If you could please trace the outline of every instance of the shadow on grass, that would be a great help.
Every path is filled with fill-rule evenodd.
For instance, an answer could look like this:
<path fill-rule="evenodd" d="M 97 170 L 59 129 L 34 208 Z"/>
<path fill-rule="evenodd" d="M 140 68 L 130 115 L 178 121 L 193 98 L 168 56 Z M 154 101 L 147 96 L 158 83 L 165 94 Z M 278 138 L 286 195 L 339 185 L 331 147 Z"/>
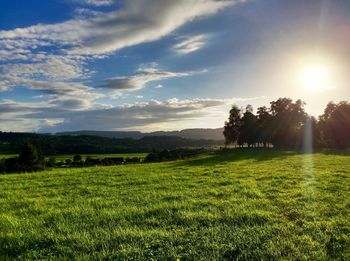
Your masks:
<path fill-rule="evenodd" d="M 297 152 L 289 151 L 285 151 L 273 149 L 267 149 L 257 148 L 253 149 L 243 148 L 234 148 L 236 149 L 231 149 L 217 152 L 207 156 L 208 157 L 201 158 L 189 159 L 178 164 L 180 165 L 191 166 L 210 166 L 215 165 L 226 162 L 230 162 L 237 161 L 246 160 L 265 161 L 275 159 L 283 159 L 289 156 L 298 154 Z"/>

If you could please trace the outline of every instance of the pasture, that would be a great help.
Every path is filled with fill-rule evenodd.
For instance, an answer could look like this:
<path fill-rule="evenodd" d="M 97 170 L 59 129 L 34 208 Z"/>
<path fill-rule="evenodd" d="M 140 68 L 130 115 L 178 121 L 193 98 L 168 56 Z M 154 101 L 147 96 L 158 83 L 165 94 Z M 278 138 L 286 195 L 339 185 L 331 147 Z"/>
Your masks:
<path fill-rule="evenodd" d="M 14 157 L 19 156 L 16 154 L 0 154 L 0 160 L 3 159 Z"/>
<path fill-rule="evenodd" d="M 223 154 L 205 155 L 181 161 L 106 167 L 58 169 L 30 174 L 12 174 L 0 176 L 0 259 L 85 259 L 188 260 L 238 259 L 245 260 L 327 260 L 331 259 L 350 260 L 350 156 L 320 153 L 304 155 L 287 152 L 237 150 Z"/>

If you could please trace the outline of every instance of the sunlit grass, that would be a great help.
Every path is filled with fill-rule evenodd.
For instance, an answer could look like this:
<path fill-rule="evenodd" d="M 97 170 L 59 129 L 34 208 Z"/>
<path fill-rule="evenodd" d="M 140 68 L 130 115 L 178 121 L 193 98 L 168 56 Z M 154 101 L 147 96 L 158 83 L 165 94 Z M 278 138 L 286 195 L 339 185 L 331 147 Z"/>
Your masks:
<path fill-rule="evenodd" d="M 0 160 L 3 159 L 14 157 L 19 156 L 16 154 L 0 154 Z"/>
<path fill-rule="evenodd" d="M 348 260 L 350 256 L 350 224 L 348 220 L 350 215 L 350 156 L 313 154 L 313 175 L 308 175 L 304 170 L 304 155 L 270 151 L 246 152 L 204 156 L 188 160 L 165 163 L 57 170 L 31 174 L 7 175 L 0 176 L 0 259 L 20 257 L 26 259 L 46 258 L 85 259 L 90 258 L 131 259 L 194 260 L 231 259 L 264 260 L 279 259 L 316 260 L 339 259 Z"/>

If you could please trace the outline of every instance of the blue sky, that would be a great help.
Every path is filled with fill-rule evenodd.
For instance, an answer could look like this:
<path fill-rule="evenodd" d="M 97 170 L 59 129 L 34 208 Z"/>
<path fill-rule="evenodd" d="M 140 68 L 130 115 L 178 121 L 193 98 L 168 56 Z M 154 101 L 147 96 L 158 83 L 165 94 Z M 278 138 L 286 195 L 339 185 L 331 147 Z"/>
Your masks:
<path fill-rule="evenodd" d="M 306 112 L 316 116 L 321 114 L 328 101 L 349 100 L 350 26 L 350 2 L 331 0 L 286 1 L 274 0 L 170 0 L 49 0 L 13 0 L 0 2 L 0 131 L 22 131 L 51 132 L 77 130 L 136 130 L 147 131 L 221 127 L 232 104 L 244 107 L 250 103 L 256 108 L 280 97 L 301 98 L 307 103 Z"/>

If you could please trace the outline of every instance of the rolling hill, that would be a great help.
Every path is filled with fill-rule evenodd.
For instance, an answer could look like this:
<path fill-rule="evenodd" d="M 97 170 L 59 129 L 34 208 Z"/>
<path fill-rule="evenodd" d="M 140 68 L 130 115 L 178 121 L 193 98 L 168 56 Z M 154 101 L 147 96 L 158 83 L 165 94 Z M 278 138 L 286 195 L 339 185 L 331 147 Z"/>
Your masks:
<path fill-rule="evenodd" d="M 104 137 L 109 138 L 127 138 L 140 139 L 144 137 L 155 136 L 175 136 L 187 139 L 200 140 L 200 139 L 207 140 L 224 140 L 223 132 L 223 128 L 209 129 L 205 129 L 196 128 L 192 129 L 186 129 L 178 131 L 160 131 L 145 133 L 138 131 L 93 131 L 87 130 L 67 132 L 59 132 L 54 135 L 63 136 L 69 135 L 72 136 L 88 135 Z"/>

